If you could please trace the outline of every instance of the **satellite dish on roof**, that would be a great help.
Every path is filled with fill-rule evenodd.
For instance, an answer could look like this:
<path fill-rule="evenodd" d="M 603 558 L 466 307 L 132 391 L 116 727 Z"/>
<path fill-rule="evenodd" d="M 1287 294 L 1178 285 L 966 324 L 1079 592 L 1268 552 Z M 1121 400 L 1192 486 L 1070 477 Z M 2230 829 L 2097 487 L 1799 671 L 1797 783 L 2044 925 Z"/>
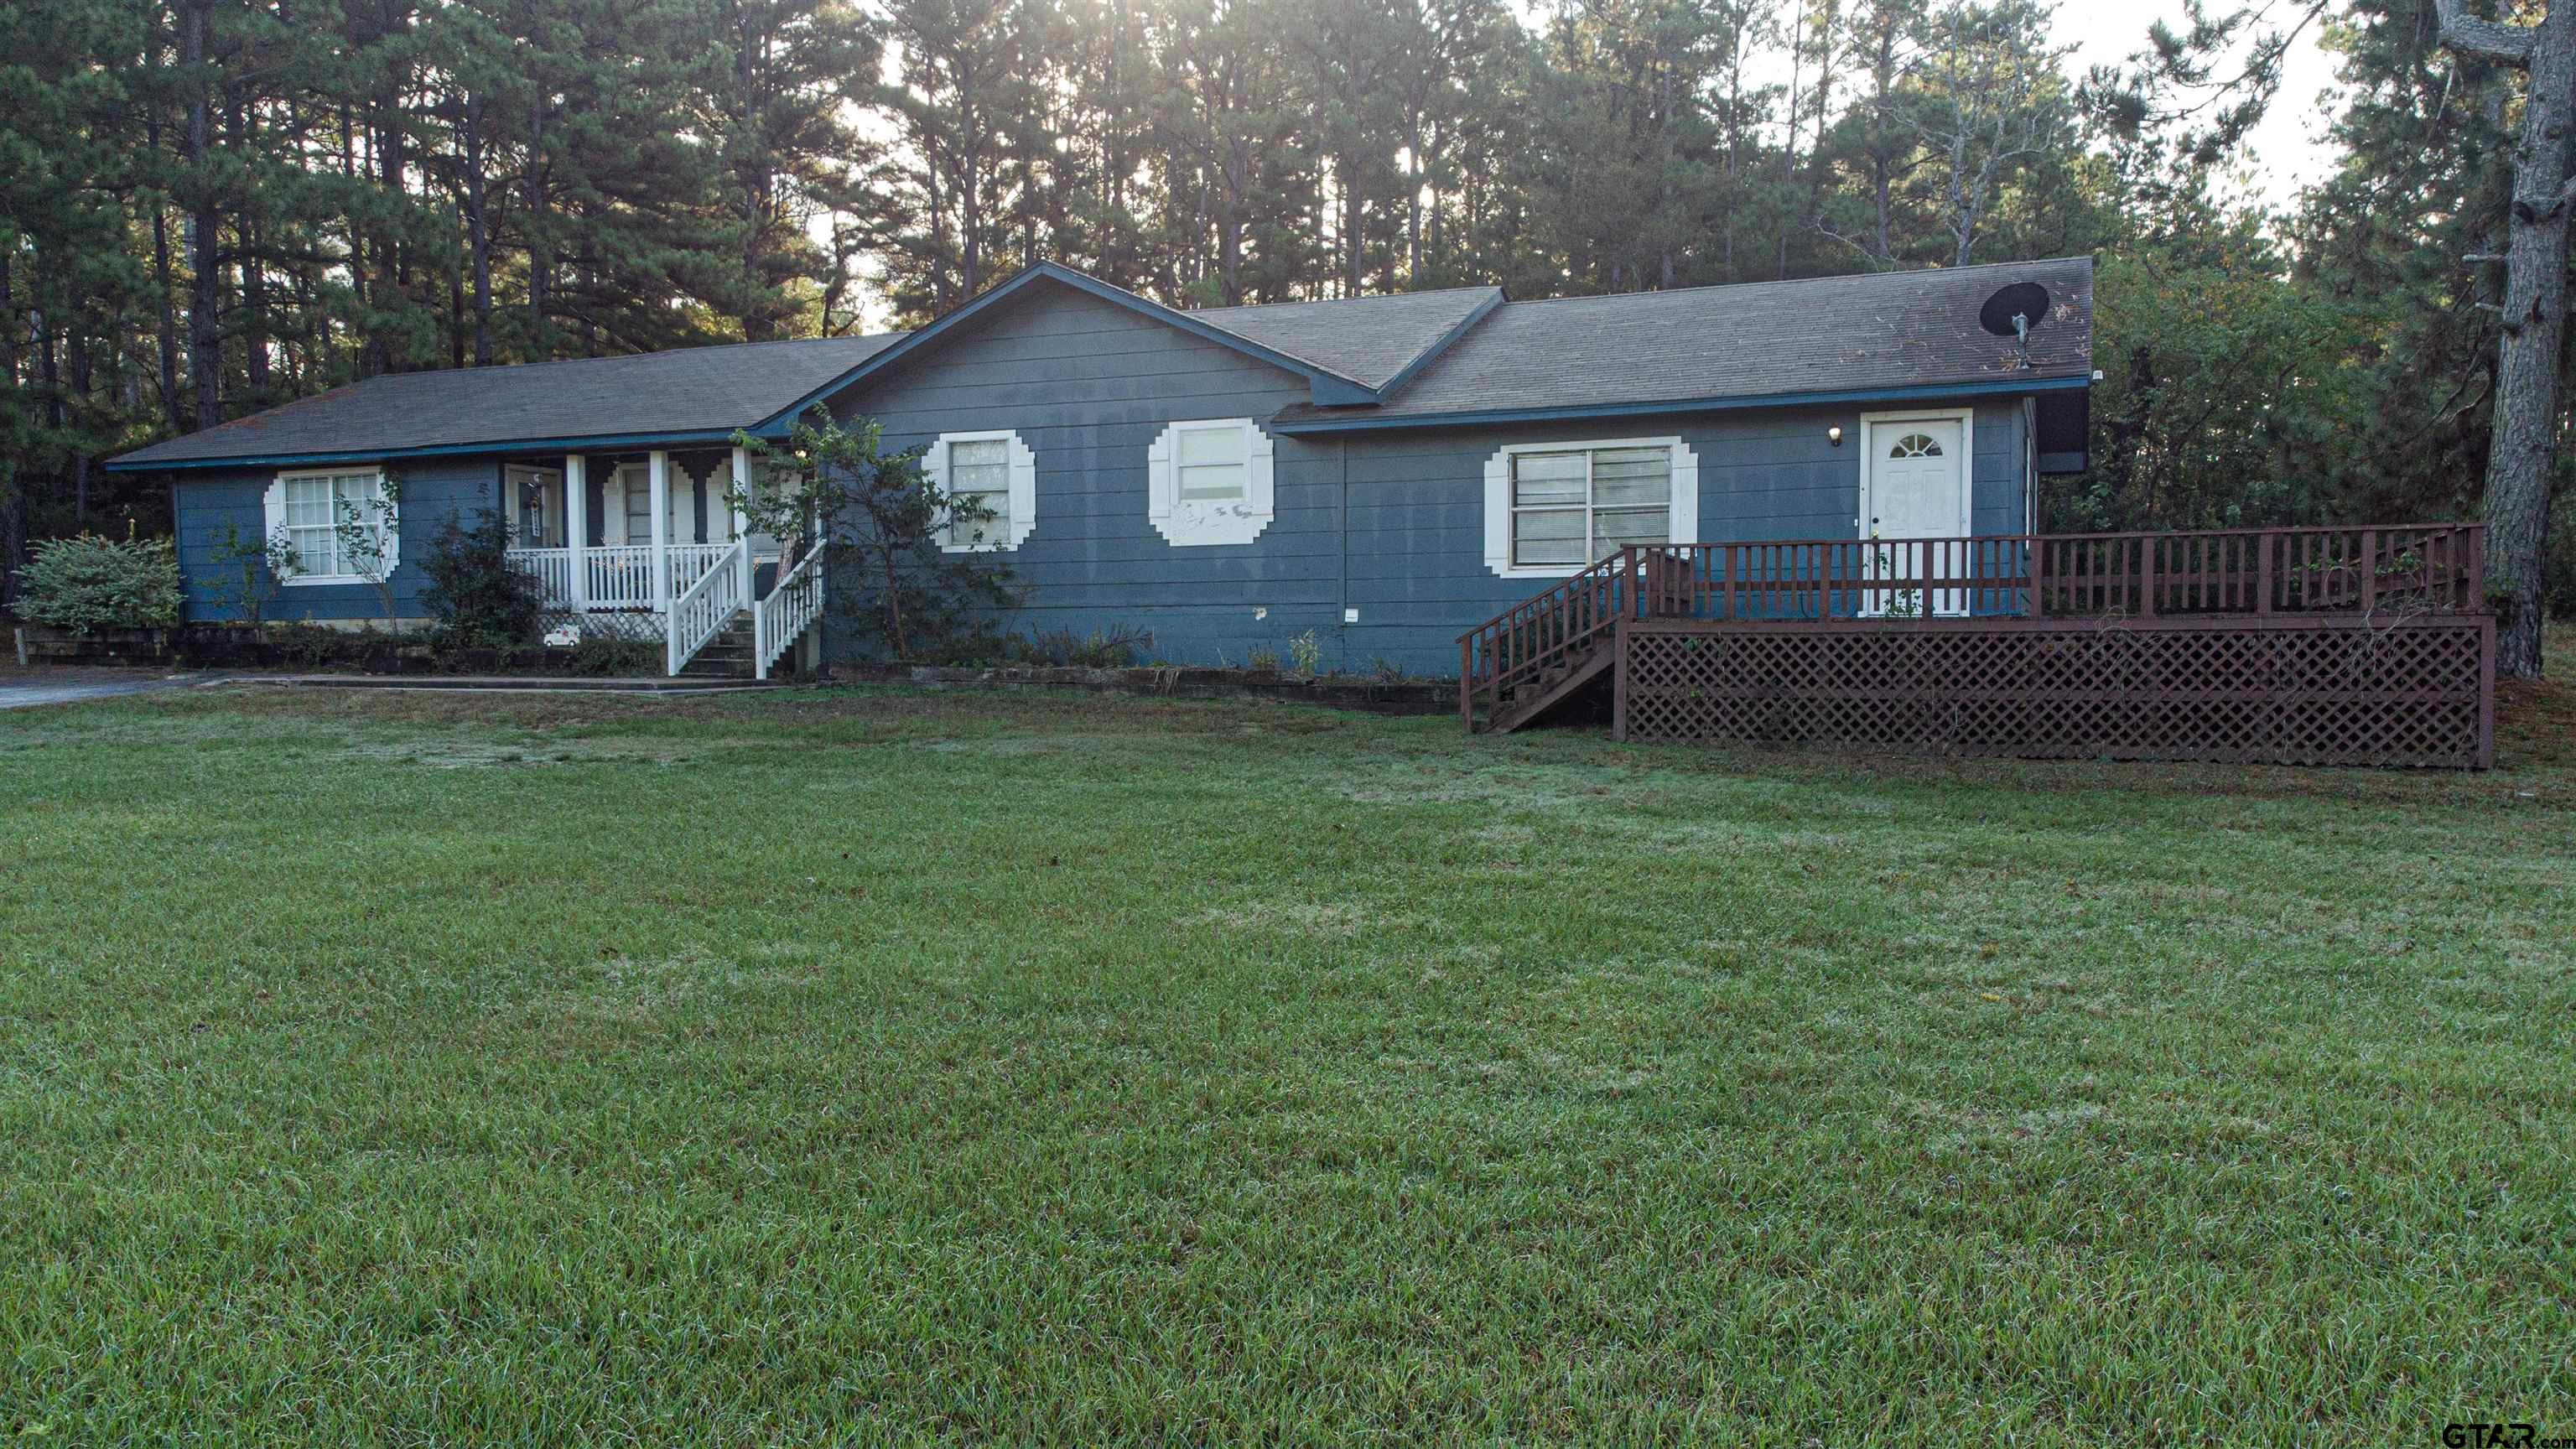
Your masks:
<path fill-rule="evenodd" d="M 2005 286 L 1990 296 L 1980 309 L 1980 325 L 1988 334 L 2014 339 L 2022 368 L 2032 367 L 2028 352 L 2029 335 L 2048 317 L 2051 299 L 2046 287 L 2034 282 L 2020 282 Z"/>

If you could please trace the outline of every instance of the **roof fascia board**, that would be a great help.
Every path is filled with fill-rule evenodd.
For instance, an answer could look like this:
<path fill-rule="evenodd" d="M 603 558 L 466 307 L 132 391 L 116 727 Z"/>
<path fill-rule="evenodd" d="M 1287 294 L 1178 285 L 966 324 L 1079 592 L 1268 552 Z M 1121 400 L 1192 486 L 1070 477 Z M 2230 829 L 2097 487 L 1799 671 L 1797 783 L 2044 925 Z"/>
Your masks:
<path fill-rule="evenodd" d="M 941 337 L 996 308 L 1040 280 L 1049 280 L 1127 309 L 1307 379 L 1313 402 L 1323 406 L 1381 402 L 1381 393 L 1356 380 L 1280 352 L 1054 262 L 1038 262 L 925 327 L 920 327 L 748 429 L 763 437 L 783 437 L 809 408 L 892 366 Z"/>
<path fill-rule="evenodd" d="M 1357 415 L 1272 422 L 1266 425 L 1275 434 L 1298 435 L 1408 428 L 1446 427 L 1742 410 L 1836 403 L 1909 402 L 2078 390 L 2091 386 L 2089 376 L 2049 379 L 2021 379 L 1974 383 L 1936 384 L 1902 388 L 1689 399 L 1534 408 L 1493 409 L 1396 416 Z"/>
<path fill-rule="evenodd" d="M 437 457 L 730 444 L 733 430 L 702 430 L 678 433 L 610 435 L 505 440 L 405 448 L 340 450 L 321 452 L 260 454 L 160 461 L 119 458 L 105 463 L 105 471 L 140 473 L 295 466 Z"/>

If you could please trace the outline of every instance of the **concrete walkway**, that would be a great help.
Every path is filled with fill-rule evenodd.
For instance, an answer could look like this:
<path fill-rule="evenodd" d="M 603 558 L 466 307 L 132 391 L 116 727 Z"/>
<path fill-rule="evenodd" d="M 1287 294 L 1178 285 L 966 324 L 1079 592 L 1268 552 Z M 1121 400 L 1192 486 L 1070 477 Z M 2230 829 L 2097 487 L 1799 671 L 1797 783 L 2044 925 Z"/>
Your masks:
<path fill-rule="evenodd" d="M 760 681 L 722 676 L 678 677 L 469 676 L 326 674 L 235 676 L 235 682 L 283 687 L 360 690 L 475 692 L 540 692 L 646 695 L 672 695 L 777 690 L 793 687 L 787 679 Z"/>
<path fill-rule="evenodd" d="M 16 673 L 0 673 L 0 710 L 80 702 L 179 687 L 205 682 L 204 675 L 161 676 L 123 675 L 108 678 L 84 677 L 65 671 L 53 677 Z"/>
<path fill-rule="evenodd" d="M 174 688 L 223 684 L 316 689 L 583 693 L 664 696 L 777 690 L 793 687 L 787 680 L 758 681 L 725 677 L 641 678 L 592 678 L 532 676 L 412 676 L 245 674 L 217 673 L 162 674 L 136 670 L 82 670 L 0 671 L 0 710 L 71 703 Z"/>

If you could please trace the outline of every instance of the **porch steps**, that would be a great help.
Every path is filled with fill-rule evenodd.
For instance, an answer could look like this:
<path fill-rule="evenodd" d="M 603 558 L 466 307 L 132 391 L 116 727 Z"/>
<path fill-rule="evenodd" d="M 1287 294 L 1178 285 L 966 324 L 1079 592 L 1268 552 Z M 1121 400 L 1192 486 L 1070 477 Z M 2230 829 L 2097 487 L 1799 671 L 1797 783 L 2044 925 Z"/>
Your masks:
<path fill-rule="evenodd" d="M 755 677 L 755 626 L 750 610 L 742 610 L 711 640 L 683 665 L 677 677 L 689 679 L 730 679 L 749 680 Z"/>

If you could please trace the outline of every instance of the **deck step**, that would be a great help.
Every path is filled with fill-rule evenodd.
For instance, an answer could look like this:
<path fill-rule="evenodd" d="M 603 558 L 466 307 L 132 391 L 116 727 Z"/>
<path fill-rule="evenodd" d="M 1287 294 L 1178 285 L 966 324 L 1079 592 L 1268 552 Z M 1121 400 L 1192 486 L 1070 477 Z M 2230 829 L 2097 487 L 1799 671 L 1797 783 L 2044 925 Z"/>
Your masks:
<path fill-rule="evenodd" d="M 1482 728 L 1489 733 L 1509 733 L 1532 722 L 1606 670 L 1616 657 L 1616 644 L 1604 638 L 1575 656 L 1568 664 L 1540 671 L 1537 683 L 1514 690 L 1509 698 L 1494 705 Z"/>

